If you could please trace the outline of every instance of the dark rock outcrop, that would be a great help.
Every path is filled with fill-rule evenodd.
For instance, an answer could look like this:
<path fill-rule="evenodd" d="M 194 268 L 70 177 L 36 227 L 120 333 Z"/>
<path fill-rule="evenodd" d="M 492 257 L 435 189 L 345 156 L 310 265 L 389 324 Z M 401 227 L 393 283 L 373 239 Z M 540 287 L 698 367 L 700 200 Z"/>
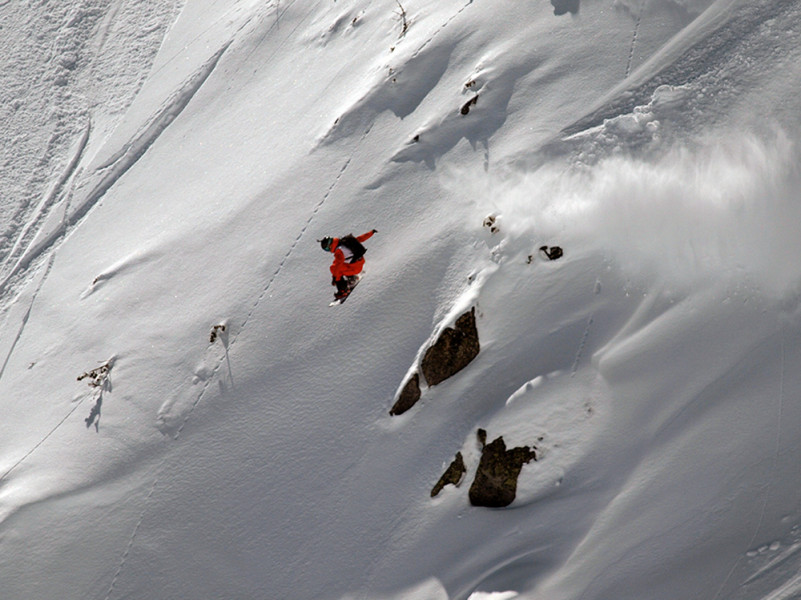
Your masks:
<path fill-rule="evenodd" d="M 478 94 L 465 103 L 460 110 L 461 115 L 467 115 L 470 111 L 471 106 L 475 106 L 477 104 Z"/>
<path fill-rule="evenodd" d="M 421 397 L 421 392 L 419 384 L 419 374 L 415 372 L 404 387 L 395 403 L 390 411 L 390 415 L 399 415 L 410 409 Z"/>
<path fill-rule="evenodd" d="M 431 497 L 435 497 L 441 492 L 445 485 L 451 484 L 457 486 L 459 486 L 466 471 L 466 469 L 461 452 L 457 452 L 455 458 L 441 477 L 435 486 L 431 489 Z"/>
<path fill-rule="evenodd" d="M 453 327 L 446 328 L 435 343 L 426 351 L 421 364 L 422 372 L 429 386 L 434 386 L 460 371 L 478 355 L 480 348 L 475 316 L 475 307 L 459 317 Z"/>
<path fill-rule="evenodd" d="M 482 446 L 482 454 L 475 478 L 469 490 L 469 499 L 471 504 L 475 506 L 492 507 L 498 508 L 507 506 L 513 502 L 516 495 L 517 481 L 523 465 L 528 463 L 532 460 L 537 460 L 536 449 L 525 446 L 507 450 L 502 436 L 486 445 L 486 431 L 480 428 L 477 435 Z"/>
<path fill-rule="evenodd" d="M 563 256 L 563 251 L 561 247 L 557 246 L 552 246 L 549 248 L 546 244 L 538 249 L 550 260 L 557 260 Z"/>
<path fill-rule="evenodd" d="M 572 14 L 576 14 L 579 12 L 580 0 L 551 0 L 551 3 L 554 8 L 554 14 L 558 16 L 563 15 L 569 12 Z"/>

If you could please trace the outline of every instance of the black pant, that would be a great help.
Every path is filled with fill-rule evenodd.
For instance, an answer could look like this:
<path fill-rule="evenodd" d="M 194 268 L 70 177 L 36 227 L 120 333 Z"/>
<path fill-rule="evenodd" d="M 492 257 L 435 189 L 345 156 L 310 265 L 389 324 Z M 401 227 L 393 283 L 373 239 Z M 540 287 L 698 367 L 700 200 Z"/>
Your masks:
<path fill-rule="evenodd" d="M 345 277 L 336 280 L 335 282 L 338 292 L 343 293 L 349 289 L 349 280 Z"/>

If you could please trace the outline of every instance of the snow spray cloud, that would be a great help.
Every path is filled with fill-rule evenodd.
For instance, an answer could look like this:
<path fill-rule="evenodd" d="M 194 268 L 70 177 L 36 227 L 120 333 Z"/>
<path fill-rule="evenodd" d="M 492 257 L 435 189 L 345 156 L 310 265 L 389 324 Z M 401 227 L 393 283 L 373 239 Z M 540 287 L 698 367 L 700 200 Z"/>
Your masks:
<path fill-rule="evenodd" d="M 778 297 L 797 292 L 801 286 L 801 177 L 799 148 L 786 135 L 776 132 L 767 138 L 742 134 L 713 137 L 690 148 L 674 148 L 658 159 L 646 161 L 624 156 L 608 158 L 588 169 L 561 170 L 551 164 L 531 173 L 496 178 L 483 174 L 469 181 L 481 210 L 497 214 L 502 221 L 507 251 L 535 247 L 541 244 L 562 245 L 568 253 L 599 252 L 619 266 L 634 284 L 662 284 L 677 291 L 708 281 L 724 280 L 758 287 L 762 293 Z M 458 179 L 464 190 L 466 177 L 462 174 Z"/>

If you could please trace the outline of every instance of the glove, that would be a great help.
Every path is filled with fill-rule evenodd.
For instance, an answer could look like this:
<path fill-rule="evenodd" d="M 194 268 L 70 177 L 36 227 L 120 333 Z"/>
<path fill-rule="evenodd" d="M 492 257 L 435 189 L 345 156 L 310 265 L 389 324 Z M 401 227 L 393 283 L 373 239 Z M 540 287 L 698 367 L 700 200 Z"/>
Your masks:
<path fill-rule="evenodd" d="M 378 230 L 376 229 L 372 229 L 372 233 L 375 234 L 373 233 L 377 233 Z"/>
<path fill-rule="evenodd" d="M 334 276 L 332 276 L 332 280 L 331 285 L 337 286 L 337 278 Z"/>

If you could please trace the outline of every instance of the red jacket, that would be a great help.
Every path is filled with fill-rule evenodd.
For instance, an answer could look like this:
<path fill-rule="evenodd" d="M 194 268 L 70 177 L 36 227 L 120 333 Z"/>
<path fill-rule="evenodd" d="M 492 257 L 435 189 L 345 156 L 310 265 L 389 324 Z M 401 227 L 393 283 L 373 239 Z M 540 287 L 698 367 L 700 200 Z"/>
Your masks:
<path fill-rule="evenodd" d="M 345 252 L 349 252 L 346 248 L 344 253 L 343 249 L 339 247 L 340 238 L 334 238 L 331 249 L 334 254 L 334 260 L 330 268 L 331 273 L 335 279 L 340 279 L 344 277 L 356 275 L 362 271 L 365 260 L 361 258 L 351 263 L 347 262 Z M 373 236 L 374 230 L 356 237 L 361 244 Z"/>

